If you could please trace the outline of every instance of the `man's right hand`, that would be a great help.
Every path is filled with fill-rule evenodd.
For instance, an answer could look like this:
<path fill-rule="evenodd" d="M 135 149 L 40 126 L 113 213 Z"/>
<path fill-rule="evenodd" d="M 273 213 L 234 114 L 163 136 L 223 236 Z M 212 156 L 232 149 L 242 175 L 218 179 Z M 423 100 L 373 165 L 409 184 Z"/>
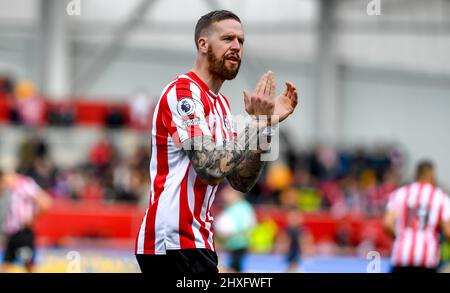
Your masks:
<path fill-rule="evenodd" d="M 274 112 L 275 104 L 274 100 L 275 92 L 275 86 L 274 75 L 272 71 L 269 71 L 263 75 L 257 84 L 251 96 L 250 96 L 246 90 L 244 90 L 244 97 L 245 109 L 249 115 L 262 116 L 260 115 L 270 117 Z"/>

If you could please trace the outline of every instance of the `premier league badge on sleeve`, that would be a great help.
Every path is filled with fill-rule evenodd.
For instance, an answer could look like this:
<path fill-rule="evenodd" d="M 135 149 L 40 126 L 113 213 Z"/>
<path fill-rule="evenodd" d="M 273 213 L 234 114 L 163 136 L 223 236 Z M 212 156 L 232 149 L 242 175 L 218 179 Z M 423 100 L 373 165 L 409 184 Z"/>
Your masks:
<path fill-rule="evenodd" d="M 178 113 L 182 116 L 188 116 L 192 115 L 195 111 L 195 104 L 193 99 L 188 97 L 187 97 L 180 99 L 177 104 L 177 109 Z"/>

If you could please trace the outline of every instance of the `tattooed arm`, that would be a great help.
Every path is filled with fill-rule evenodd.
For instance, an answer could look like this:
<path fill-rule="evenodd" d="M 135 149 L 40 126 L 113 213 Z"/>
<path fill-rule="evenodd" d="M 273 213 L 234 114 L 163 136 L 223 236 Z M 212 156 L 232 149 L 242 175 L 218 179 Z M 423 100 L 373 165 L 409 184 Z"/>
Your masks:
<path fill-rule="evenodd" d="M 242 192 L 246 192 L 253 186 L 257 179 L 263 166 L 263 162 L 260 162 L 260 154 L 263 152 L 257 144 L 258 136 L 262 136 L 259 129 L 256 123 L 252 122 L 245 127 L 243 133 L 239 134 L 236 141 L 225 142 L 223 146 L 216 146 L 211 136 L 200 136 L 194 137 L 183 142 L 183 147 L 199 177 L 205 182 L 209 184 L 218 184 L 223 178 L 227 177 L 232 187 Z M 241 169 L 246 167 L 246 171 Z"/>
<path fill-rule="evenodd" d="M 286 90 L 274 99 L 275 91 L 275 84 L 272 71 L 269 71 L 262 76 L 251 96 L 244 90 L 244 97 L 245 109 L 248 114 L 252 115 L 253 119 L 245 128 L 244 133 L 238 135 L 237 140 L 224 143 L 223 147 L 218 148 L 210 136 L 199 136 L 183 141 L 183 147 L 187 154 L 199 177 L 204 181 L 210 184 L 217 184 L 226 176 L 232 187 L 244 193 L 249 191 L 254 185 L 260 174 L 264 164 L 261 160 L 261 155 L 263 151 L 259 141 L 270 143 L 270 139 L 261 130 L 266 127 L 266 123 L 257 120 L 255 117 L 265 117 L 269 124 L 276 125 L 288 117 L 294 110 L 297 104 L 297 94 L 295 86 L 291 82 L 286 82 Z M 265 145 L 263 149 L 267 149 Z"/>
<path fill-rule="evenodd" d="M 227 176 L 227 180 L 233 188 L 244 193 L 250 191 L 257 181 L 265 164 L 265 162 L 261 160 L 261 150 L 249 150 L 244 156 L 244 157 L 238 166 Z"/>

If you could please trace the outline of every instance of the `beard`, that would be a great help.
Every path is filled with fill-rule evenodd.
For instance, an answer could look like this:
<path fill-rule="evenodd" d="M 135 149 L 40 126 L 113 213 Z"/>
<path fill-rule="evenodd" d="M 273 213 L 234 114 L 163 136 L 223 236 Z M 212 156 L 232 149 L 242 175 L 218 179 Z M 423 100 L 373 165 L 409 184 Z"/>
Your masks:
<path fill-rule="evenodd" d="M 207 59 L 209 63 L 209 68 L 210 72 L 222 79 L 225 80 L 230 80 L 234 79 L 237 75 L 241 64 L 241 60 L 239 59 L 237 66 L 234 68 L 228 68 L 225 63 L 227 59 L 227 56 L 225 55 L 220 59 L 216 57 L 213 51 L 212 46 L 209 46 L 208 49 L 207 55 Z"/>

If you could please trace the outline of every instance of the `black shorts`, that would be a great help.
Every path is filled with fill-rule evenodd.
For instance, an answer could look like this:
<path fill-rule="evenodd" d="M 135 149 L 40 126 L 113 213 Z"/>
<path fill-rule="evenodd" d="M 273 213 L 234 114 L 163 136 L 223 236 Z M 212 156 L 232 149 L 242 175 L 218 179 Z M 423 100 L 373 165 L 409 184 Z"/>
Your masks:
<path fill-rule="evenodd" d="M 27 227 L 28 228 L 24 228 L 9 236 L 6 241 L 6 247 L 3 259 L 4 262 L 12 263 L 16 261 L 20 261 L 23 265 L 30 265 L 34 263 L 35 253 L 35 237 L 32 229 Z"/>
<path fill-rule="evenodd" d="M 167 250 L 166 255 L 137 254 L 136 257 L 141 270 L 144 274 L 154 274 L 158 275 L 165 274 L 181 274 L 185 275 L 196 274 L 203 274 L 214 275 L 218 273 L 218 260 L 217 255 L 215 252 L 208 249 L 185 249 L 181 250 Z"/>

